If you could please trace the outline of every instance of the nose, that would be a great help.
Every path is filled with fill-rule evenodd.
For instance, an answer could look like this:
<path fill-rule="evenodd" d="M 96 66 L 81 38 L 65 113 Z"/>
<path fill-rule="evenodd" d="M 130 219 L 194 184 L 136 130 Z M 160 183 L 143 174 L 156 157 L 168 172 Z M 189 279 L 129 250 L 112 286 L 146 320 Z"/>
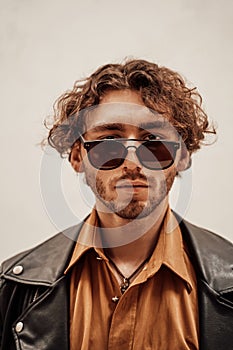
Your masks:
<path fill-rule="evenodd" d="M 136 149 L 137 149 L 135 145 L 129 145 L 127 148 L 128 153 L 127 154 L 124 161 L 123 166 L 124 164 L 124 168 L 133 169 L 137 169 L 139 171 L 142 167 L 142 166 L 136 154 Z"/>

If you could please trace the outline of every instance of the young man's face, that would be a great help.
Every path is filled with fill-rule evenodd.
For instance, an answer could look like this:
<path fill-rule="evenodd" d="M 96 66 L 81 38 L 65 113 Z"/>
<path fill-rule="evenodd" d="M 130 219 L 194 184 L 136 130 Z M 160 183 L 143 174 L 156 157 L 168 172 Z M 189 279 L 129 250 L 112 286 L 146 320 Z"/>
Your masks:
<path fill-rule="evenodd" d="M 101 170 L 94 167 L 90 162 L 88 158 L 86 149 L 81 145 L 81 155 L 79 163 L 79 171 L 84 171 L 87 183 L 95 194 L 96 198 L 96 210 L 114 213 L 124 219 L 135 219 L 141 217 L 145 217 L 154 211 L 163 201 L 166 202 L 168 194 L 170 190 L 177 172 L 177 166 L 181 157 L 181 150 L 178 149 L 173 165 L 163 170 L 156 170 L 150 169 L 142 164 L 135 153 L 136 148 L 142 143 L 135 141 L 127 141 L 124 145 L 129 148 L 126 157 L 121 165 L 113 169 L 107 170 Z M 85 123 L 85 130 L 84 139 L 89 141 L 93 140 L 110 139 L 130 139 L 143 140 L 160 139 L 174 141 L 178 141 L 179 137 L 174 128 L 169 123 L 165 123 L 166 119 L 146 108 L 139 94 L 130 90 L 123 90 L 119 91 L 110 91 L 105 94 L 97 108 L 86 116 Z M 71 162 L 75 169 L 77 169 L 74 158 Z"/>

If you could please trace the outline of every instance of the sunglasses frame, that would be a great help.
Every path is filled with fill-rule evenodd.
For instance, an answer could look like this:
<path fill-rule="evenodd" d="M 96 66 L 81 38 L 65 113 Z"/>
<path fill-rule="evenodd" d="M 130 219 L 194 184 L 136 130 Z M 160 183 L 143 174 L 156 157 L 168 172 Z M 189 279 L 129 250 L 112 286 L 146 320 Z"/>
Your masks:
<path fill-rule="evenodd" d="M 119 167 L 123 164 L 126 157 L 128 153 L 128 148 L 132 147 L 135 148 L 135 152 L 140 163 L 146 168 L 152 170 L 164 170 L 170 167 L 174 162 L 174 158 L 176 157 L 176 153 L 179 148 L 180 148 L 181 144 L 180 140 L 176 141 L 166 140 L 153 140 L 131 139 L 127 139 L 123 138 L 115 139 L 110 139 L 92 140 L 88 141 L 84 139 L 82 135 L 80 135 L 80 140 L 87 152 L 88 158 L 92 166 L 97 169 L 106 171 L 115 169 Z M 172 145 L 174 150 L 174 156 L 171 160 L 170 164 L 164 167 L 156 167 L 158 168 L 149 167 L 142 163 L 140 156 L 138 154 L 138 150 L 142 145 L 143 147 L 143 143 L 148 143 L 146 142 L 159 143 L 157 142 L 163 143 L 168 145 Z M 123 156 L 121 158 L 121 162 L 119 165 L 110 167 L 108 168 L 101 167 L 97 167 L 93 162 L 90 155 L 90 150 L 97 144 L 101 143 L 103 142 L 119 142 L 125 149 Z M 121 143 L 124 142 L 129 142 L 127 141 L 141 142 L 141 144 L 137 147 L 133 145 L 131 145 L 127 147 Z"/>

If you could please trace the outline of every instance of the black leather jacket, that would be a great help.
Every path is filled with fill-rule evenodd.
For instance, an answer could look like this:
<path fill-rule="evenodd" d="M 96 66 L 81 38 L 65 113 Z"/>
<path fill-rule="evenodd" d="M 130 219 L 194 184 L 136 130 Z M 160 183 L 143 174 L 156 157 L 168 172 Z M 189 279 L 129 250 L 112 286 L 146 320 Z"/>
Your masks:
<path fill-rule="evenodd" d="M 69 276 L 64 275 L 64 271 L 71 257 L 75 242 L 67 237 L 76 237 L 81 225 L 77 225 L 57 235 L 33 249 L 18 255 L 4 262 L 2 266 L 0 296 L 1 350 L 69 350 Z M 200 343 L 200 350 L 233 350 L 233 245 L 224 239 L 206 230 L 197 227 L 183 221 L 180 225 L 184 239 L 188 247 L 197 275 L 199 295 Z M 183 350 L 174 348 L 168 350 Z M 165 344 L 162 350 L 167 349 Z"/>

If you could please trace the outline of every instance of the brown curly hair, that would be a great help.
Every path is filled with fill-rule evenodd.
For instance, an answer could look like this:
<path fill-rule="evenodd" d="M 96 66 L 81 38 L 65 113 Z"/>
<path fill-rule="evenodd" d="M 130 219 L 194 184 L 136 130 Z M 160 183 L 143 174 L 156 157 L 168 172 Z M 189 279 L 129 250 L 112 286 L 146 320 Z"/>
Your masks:
<path fill-rule="evenodd" d="M 120 64 L 107 64 L 99 68 L 91 75 L 85 79 L 76 81 L 72 90 L 65 93 L 56 100 L 54 107 L 53 124 L 49 132 L 47 140 L 50 145 L 55 148 L 63 156 L 70 153 L 71 149 L 83 127 L 83 121 L 80 112 L 91 106 L 98 105 L 102 96 L 109 90 L 117 90 L 130 89 L 139 92 L 143 101 L 145 106 L 169 117 L 170 121 L 182 137 L 190 154 L 199 149 L 206 133 L 216 134 L 214 127 L 209 125 L 208 119 L 206 114 L 201 107 L 202 103 L 202 99 L 196 88 L 188 88 L 185 83 L 184 79 L 177 73 L 165 67 L 160 67 L 156 64 L 145 60 L 133 59 Z"/>

